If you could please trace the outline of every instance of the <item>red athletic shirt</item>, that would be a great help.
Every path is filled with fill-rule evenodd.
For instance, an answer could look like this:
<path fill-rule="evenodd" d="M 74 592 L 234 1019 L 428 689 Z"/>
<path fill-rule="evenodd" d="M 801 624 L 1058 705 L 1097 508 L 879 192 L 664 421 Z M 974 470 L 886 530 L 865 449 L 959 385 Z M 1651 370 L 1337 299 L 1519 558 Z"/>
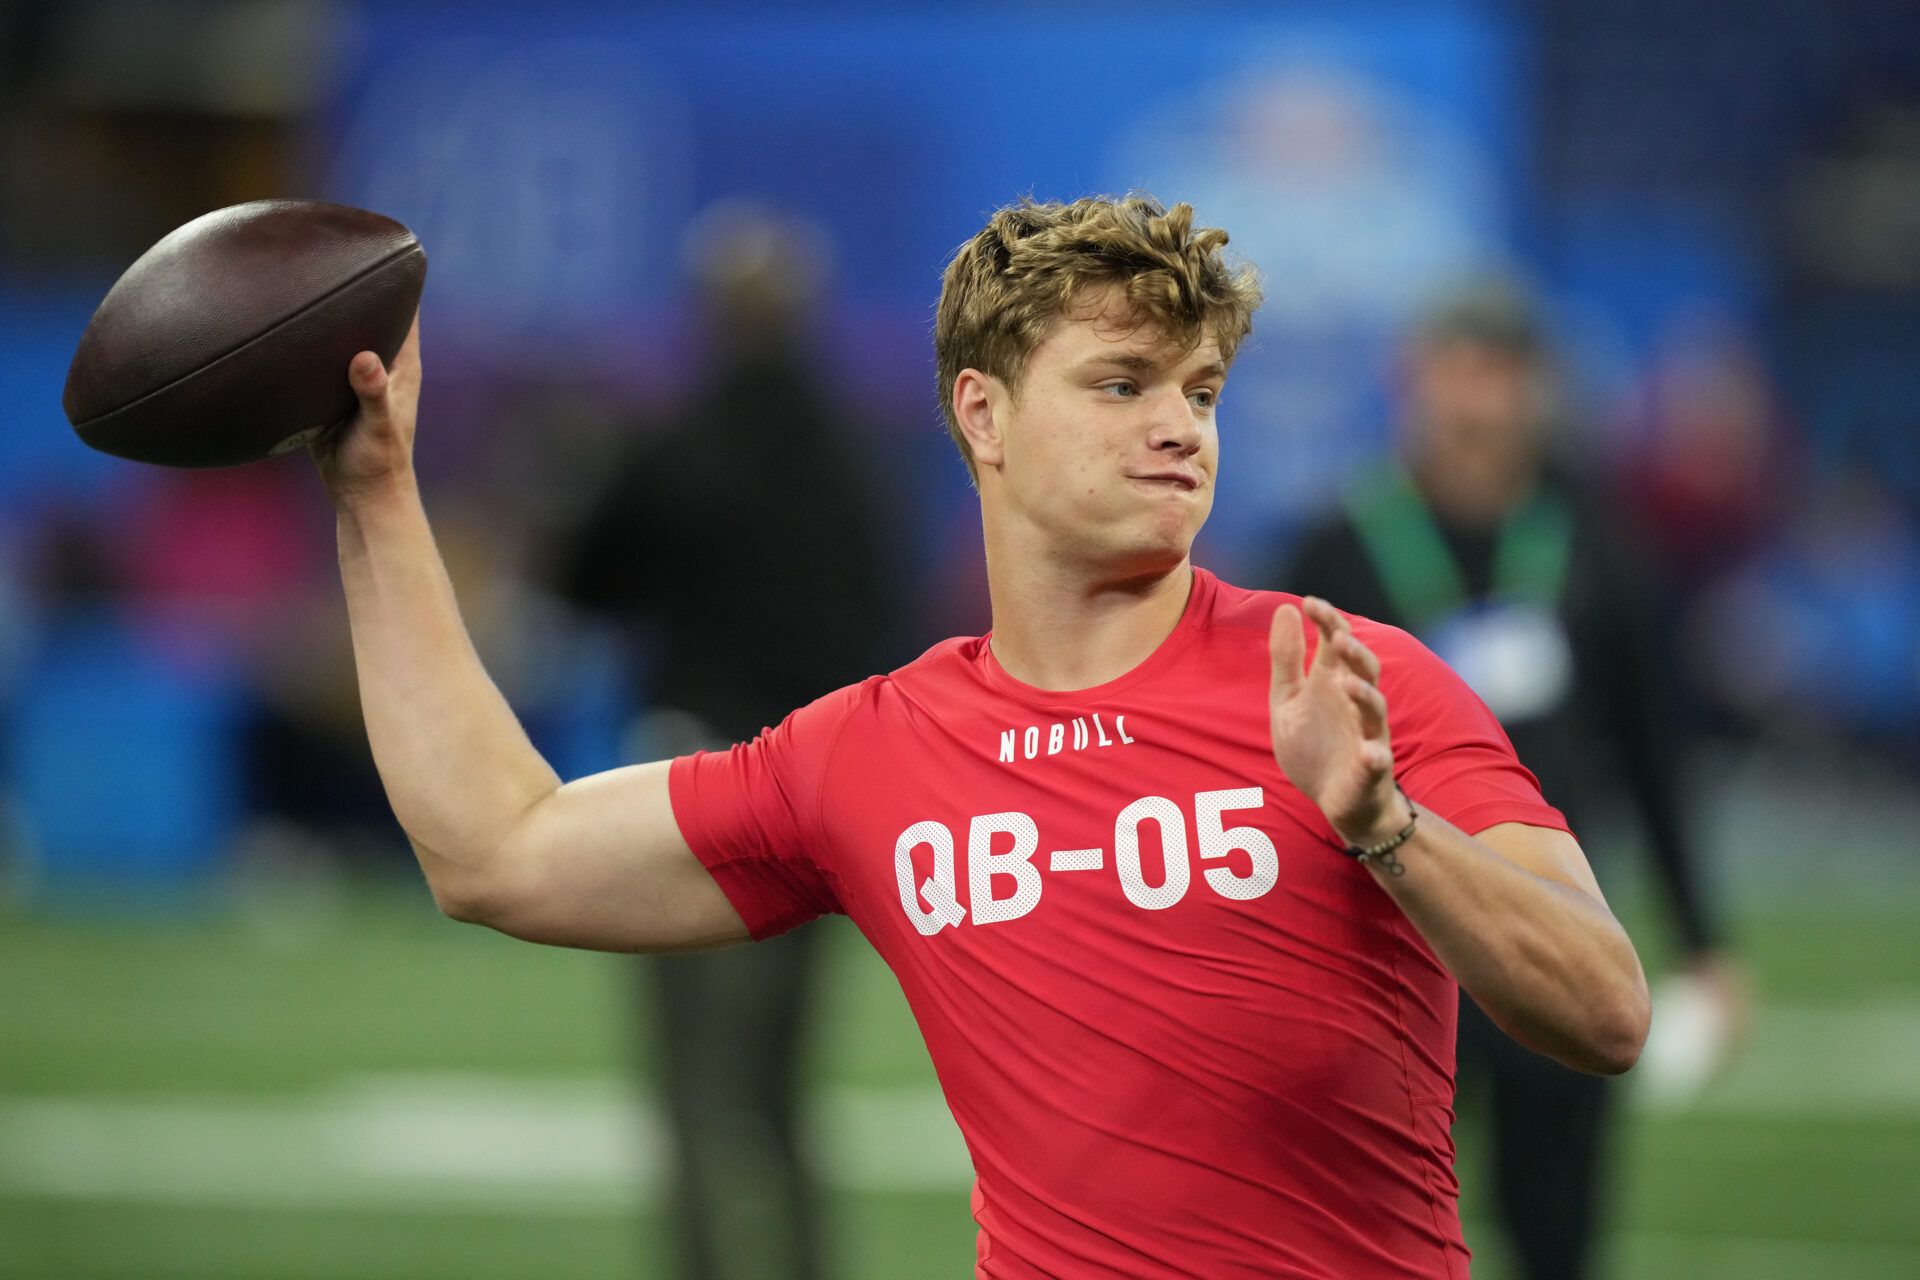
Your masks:
<path fill-rule="evenodd" d="M 1268 719 L 1268 622 L 1284 595 L 1243 591 L 1200 570 L 1176 630 L 1135 670 L 1091 690 L 1044 692 L 1009 677 L 981 637 L 944 642 L 907 667 L 821 698 L 748 744 L 673 762 L 671 803 L 687 840 L 758 939 L 836 910 L 851 917 L 893 970 L 915 1015 L 974 1164 L 979 1278 L 1465 1277 L 1451 1138 L 1456 986 L 1420 935 L 1274 763 Z M 1399 780 L 1413 799 L 1471 833 L 1505 821 L 1564 828 L 1490 714 L 1460 680 L 1405 632 L 1355 618 L 1355 632 L 1380 656 Z"/>

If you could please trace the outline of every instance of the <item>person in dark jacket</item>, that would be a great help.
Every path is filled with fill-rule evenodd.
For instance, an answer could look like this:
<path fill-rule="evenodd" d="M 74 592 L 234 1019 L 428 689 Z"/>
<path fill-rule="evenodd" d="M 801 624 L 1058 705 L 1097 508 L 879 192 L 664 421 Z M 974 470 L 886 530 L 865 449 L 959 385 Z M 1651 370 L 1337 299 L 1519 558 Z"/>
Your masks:
<path fill-rule="evenodd" d="M 863 448 L 815 372 L 805 338 L 823 286 L 824 258 L 809 227 L 755 208 L 729 203 L 703 214 L 689 240 L 688 257 L 710 339 L 710 361 L 664 425 L 640 431 L 562 557 L 560 592 L 576 604 L 613 620 L 629 633 L 649 691 L 648 752 L 669 756 L 748 740 L 798 706 L 881 669 L 899 610 Z M 760 946 L 647 958 L 668 1119 L 675 1142 L 676 1229 L 685 1280 L 813 1279 L 826 1274 L 817 1189 L 797 1133 L 800 1044 L 818 964 L 819 930 L 802 929 Z"/>
<path fill-rule="evenodd" d="M 1724 955 L 1721 929 L 1705 897 L 1682 803 L 1680 736 L 1652 586 L 1599 497 L 1550 461 L 1544 432 L 1549 368 L 1541 328 L 1525 295 L 1496 281 L 1465 288 L 1433 309 L 1414 333 L 1408 355 L 1398 456 L 1357 478 L 1336 510 L 1308 533 L 1267 585 L 1325 597 L 1341 609 L 1405 628 L 1420 638 L 1472 686 L 1500 720 L 1520 756 L 1577 830 L 1603 796 L 1624 795 L 1636 810 L 1685 956 L 1686 980 L 1725 1043 L 1743 1014 L 1743 980 Z M 1531 1280 L 1567 1280 L 1588 1275 L 1604 1193 L 1608 1120 L 1618 1095 L 1608 1079 L 1574 1072 L 1513 1043 L 1470 1001 L 1462 1001 L 1458 1047 L 1460 1094 L 1486 1097 L 1496 1210 L 1522 1275 Z"/>

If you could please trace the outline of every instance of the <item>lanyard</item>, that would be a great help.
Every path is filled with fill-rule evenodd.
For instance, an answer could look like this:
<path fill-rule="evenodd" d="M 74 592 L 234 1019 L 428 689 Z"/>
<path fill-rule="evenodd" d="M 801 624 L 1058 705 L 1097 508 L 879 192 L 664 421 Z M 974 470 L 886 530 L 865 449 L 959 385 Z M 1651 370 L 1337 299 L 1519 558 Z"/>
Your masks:
<path fill-rule="evenodd" d="M 1347 509 L 1363 547 L 1378 572 L 1389 599 L 1407 626 L 1415 630 L 1470 603 L 1463 572 L 1407 470 L 1395 465 L 1368 475 L 1348 493 Z M 1491 600 L 1503 603 L 1558 604 L 1567 576 L 1572 540 L 1572 518 L 1563 499 L 1540 488 L 1528 502 L 1509 515 L 1500 528 L 1495 551 Z"/>

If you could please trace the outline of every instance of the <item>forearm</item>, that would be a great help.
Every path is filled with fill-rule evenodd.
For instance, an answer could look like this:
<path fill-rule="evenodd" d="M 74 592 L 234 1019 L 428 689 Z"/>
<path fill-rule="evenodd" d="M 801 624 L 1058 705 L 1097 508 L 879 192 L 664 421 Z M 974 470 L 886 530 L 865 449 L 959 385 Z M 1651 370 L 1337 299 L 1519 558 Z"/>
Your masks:
<path fill-rule="evenodd" d="M 372 752 L 394 813 L 411 841 L 438 900 L 453 914 L 461 915 L 490 870 L 489 861 L 530 808 L 559 788 L 559 778 L 534 749 L 507 703 L 486 673 L 471 642 L 410 473 L 372 495 L 341 509 L 337 519 L 338 545 L 363 710 Z"/>
<path fill-rule="evenodd" d="M 1518 823 L 1497 825 L 1472 838 L 1421 806 L 1407 839 L 1364 859 L 1370 870 L 1468 994 L 1513 1038 L 1574 1068 L 1608 1075 L 1629 1069 L 1641 1051 L 1650 1018 L 1645 978 L 1631 943 L 1610 913 L 1577 842 L 1563 831 Z M 1371 850 L 1408 829 L 1411 802 L 1398 788 L 1379 658 L 1356 638 L 1347 619 L 1322 599 L 1275 608 L 1269 640 L 1273 669 L 1270 715 L 1276 761 L 1291 782 L 1314 801 L 1340 839 Z M 1466 697 L 1463 685 L 1428 655 L 1426 679 Z M 1310 668 L 1303 669 L 1302 611 L 1316 628 L 1320 642 Z M 1500 757 L 1483 752 L 1481 768 L 1498 768 Z"/>
<path fill-rule="evenodd" d="M 1467 993 L 1514 1039 L 1573 1068 L 1614 1075 L 1632 1066 L 1645 1039 L 1649 1010 L 1645 977 L 1630 939 L 1598 896 L 1532 871 L 1505 857 L 1486 840 L 1471 837 L 1422 807 L 1412 836 L 1390 855 L 1366 862 L 1379 884 L 1396 902 Z"/>

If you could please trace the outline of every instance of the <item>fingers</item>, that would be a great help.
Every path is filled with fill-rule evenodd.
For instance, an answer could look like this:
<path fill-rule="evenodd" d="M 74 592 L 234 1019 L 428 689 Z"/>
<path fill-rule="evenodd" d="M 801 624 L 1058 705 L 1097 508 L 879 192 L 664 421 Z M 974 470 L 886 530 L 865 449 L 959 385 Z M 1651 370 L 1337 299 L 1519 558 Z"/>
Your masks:
<path fill-rule="evenodd" d="M 1353 672 L 1370 684 L 1377 684 L 1381 669 L 1378 657 L 1350 631 L 1337 638 L 1336 651 Z"/>
<path fill-rule="evenodd" d="M 376 395 L 385 389 L 386 371 L 377 354 L 371 351 L 362 351 L 354 357 L 349 366 L 349 380 L 362 395 Z"/>
<path fill-rule="evenodd" d="M 1387 728 L 1387 706 L 1384 694 L 1374 684 L 1355 672 L 1344 673 L 1343 684 L 1345 692 L 1359 714 L 1360 728 L 1363 737 L 1371 740 L 1385 737 Z"/>
<path fill-rule="evenodd" d="M 360 402 L 361 411 L 364 416 L 380 415 L 384 413 L 389 376 L 376 353 L 364 351 L 357 354 L 349 364 L 348 379 Z"/>
<path fill-rule="evenodd" d="M 1283 700 L 1293 695 L 1304 677 L 1304 625 L 1300 610 L 1291 604 L 1283 604 L 1275 609 L 1270 626 L 1270 654 L 1272 666 L 1271 690 L 1274 700 Z"/>
<path fill-rule="evenodd" d="M 386 402 L 390 393 L 403 394 L 418 381 L 420 360 L 419 355 L 419 316 L 417 310 L 408 333 L 390 367 L 384 364 L 376 352 L 363 351 L 355 355 L 349 365 L 348 378 L 360 401 L 363 415 L 383 415 L 387 408 Z"/>
<path fill-rule="evenodd" d="M 1308 595 L 1301 600 L 1307 614 L 1317 625 L 1323 634 L 1337 634 L 1351 629 L 1345 616 L 1325 599 Z"/>
<path fill-rule="evenodd" d="M 1316 672 L 1335 664 L 1337 656 L 1333 639 L 1349 628 L 1346 619 L 1324 599 L 1309 596 L 1302 599 L 1302 606 L 1306 615 L 1314 624 L 1318 632 L 1318 640 L 1311 669 Z"/>
<path fill-rule="evenodd" d="M 1306 597 L 1302 603 L 1319 632 L 1320 643 L 1315 655 L 1314 668 L 1319 669 L 1324 664 L 1330 667 L 1343 665 L 1359 674 L 1370 682 L 1376 681 L 1379 673 L 1378 659 L 1354 634 L 1349 619 L 1325 600 L 1315 597 Z"/>
<path fill-rule="evenodd" d="M 1321 643 L 1315 655 L 1314 668 L 1319 669 L 1324 661 L 1327 665 L 1343 664 L 1370 683 L 1377 683 L 1380 672 L 1379 658 L 1353 633 L 1349 619 L 1328 602 L 1317 597 L 1308 597 L 1303 599 L 1303 605 L 1319 631 Z"/>
<path fill-rule="evenodd" d="M 1303 657 L 1302 613 L 1313 622 L 1320 636 L 1309 675 L 1326 670 L 1348 694 L 1361 714 L 1366 737 L 1383 737 L 1386 725 L 1386 701 L 1377 686 L 1382 667 L 1377 656 L 1353 634 L 1349 620 L 1323 598 L 1303 597 L 1300 609 L 1290 604 L 1276 608 L 1270 638 L 1275 694 L 1283 696 L 1300 683 Z"/>

